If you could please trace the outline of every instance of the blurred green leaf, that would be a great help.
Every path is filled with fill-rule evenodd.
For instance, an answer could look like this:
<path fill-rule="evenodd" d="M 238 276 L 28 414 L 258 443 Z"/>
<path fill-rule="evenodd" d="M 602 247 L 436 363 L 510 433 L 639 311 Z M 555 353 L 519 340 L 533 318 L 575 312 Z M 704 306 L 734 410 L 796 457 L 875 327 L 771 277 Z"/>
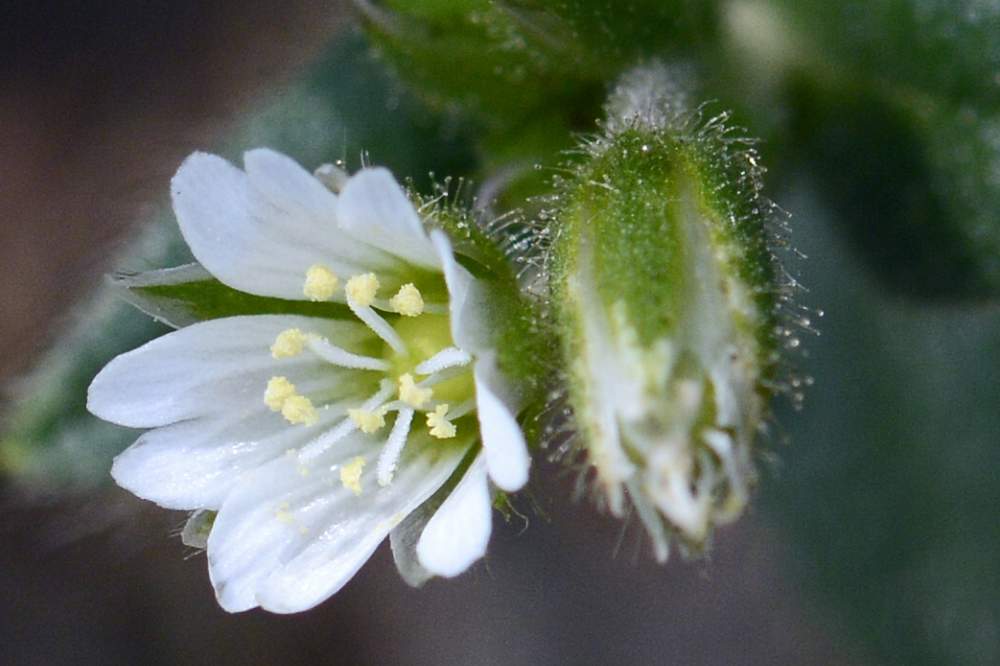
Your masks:
<path fill-rule="evenodd" d="M 533 170 L 534 164 L 557 164 L 561 152 L 574 147 L 573 133 L 594 132 L 608 88 L 624 70 L 650 57 L 689 58 L 698 48 L 713 49 L 719 30 L 719 3 L 693 0 L 572 0 L 554 3 L 535 0 L 466 0 L 450 3 L 413 0 L 387 0 L 382 3 L 365 2 L 366 27 L 374 46 L 406 83 L 433 106 L 474 127 L 487 178 L 503 181 L 507 205 L 545 191 L 549 174 Z"/>
<path fill-rule="evenodd" d="M 847 234 L 873 271 L 900 293 L 927 298 L 985 298 L 998 293 L 1000 285 L 1000 182 L 992 175 L 1000 163 L 1000 126 L 978 117 L 935 108 L 925 114 L 916 113 L 913 106 L 892 103 L 864 86 L 848 93 L 818 89 L 810 80 L 798 80 L 789 87 L 795 113 L 787 140 L 797 142 L 792 159 L 809 170 L 819 186 L 825 202 L 837 212 Z"/>
<path fill-rule="evenodd" d="M 794 0 L 765 0 L 779 8 L 796 32 L 808 41 L 817 60 L 856 79 L 870 79 L 882 85 L 927 93 L 956 104 L 975 104 L 984 110 L 1000 110 L 1000 42 L 1000 6 L 990 0 Z"/>
<path fill-rule="evenodd" d="M 86 411 L 87 386 L 109 359 L 170 329 L 140 314 L 104 286 L 77 307 L 72 324 L 56 338 L 51 350 L 42 358 L 34 370 L 10 388 L 13 398 L 6 410 L 0 444 L 0 469 L 28 495 L 45 495 L 85 490 L 107 482 L 111 459 L 135 438 L 137 432 L 98 420 Z M 125 264 L 135 266 L 182 261 L 187 253 L 179 235 L 166 218 L 157 218 L 126 251 Z"/>
<path fill-rule="evenodd" d="M 779 70 L 788 117 L 775 139 L 781 153 L 794 164 L 805 165 L 813 172 L 826 201 L 834 207 L 872 269 L 901 294 L 944 300 L 995 299 L 1000 293 L 1000 72 L 1000 9 L 984 0 L 848 0 L 840 3 L 817 0 L 767 0 L 740 4 L 779 25 L 781 48 L 763 52 L 757 66 Z"/>
<path fill-rule="evenodd" d="M 802 264 L 802 281 L 810 287 L 810 301 L 823 304 L 822 337 L 809 347 L 812 353 L 802 369 L 817 379 L 803 412 L 783 415 L 793 445 L 780 450 L 781 466 L 765 486 L 764 501 L 776 522 L 792 536 L 797 553 L 795 573 L 839 611 L 841 619 L 866 642 L 881 664 L 992 664 L 1000 660 L 1000 635 L 996 631 L 996 603 L 1000 582 L 1000 522 L 996 521 L 1000 498 L 1000 453 L 996 433 L 1000 431 L 1000 388 L 994 368 L 1000 367 L 1000 313 L 994 308 L 932 308 L 894 299 L 872 280 L 814 197 L 801 195 L 790 203 L 798 213 L 797 243 L 811 258 Z"/>

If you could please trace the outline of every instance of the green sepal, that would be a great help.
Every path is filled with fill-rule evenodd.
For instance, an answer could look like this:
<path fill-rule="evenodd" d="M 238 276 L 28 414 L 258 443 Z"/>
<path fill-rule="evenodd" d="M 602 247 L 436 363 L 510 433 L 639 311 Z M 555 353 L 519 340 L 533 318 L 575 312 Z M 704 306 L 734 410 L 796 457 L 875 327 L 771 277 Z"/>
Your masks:
<path fill-rule="evenodd" d="M 182 543 L 186 546 L 203 550 L 207 549 L 207 542 L 217 515 L 217 511 L 205 510 L 194 511 L 185 524 L 181 532 L 181 537 Z"/>
<path fill-rule="evenodd" d="M 179 267 L 136 273 L 121 273 L 111 277 L 111 284 L 125 300 L 156 320 L 174 328 L 180 328 L 200 321 L 240 315 L 273 314 L 287 314 L 331 318 L 351 318 L 350 310 L 346 305 L 337 303 L 317 303 L 258 296 L 236 290 L 220 282 L 198 263 L 191 263 Z"/>
<path fill-rule="evenodd" d="M 507 379 L 516 384 L 524 409 L 530 412 L 533 407 L 545 404 L 547 392 L 556 374 L 558 341 L 551 329 L 551 322 L 544 317 L 543 302 L 528 293 L 515 271 L 517 254 L 502 245 L 502 236 L 489 232 L 489 224 L 477 219 L 477 214 L 458 202 L 446 197 L 431 205 L 418 203 L 431 223 L 445 231 L 453 242 L 457 260 L 490 292 L 491 319 L 496 324 L 494 344 L 499 368 Z"/>

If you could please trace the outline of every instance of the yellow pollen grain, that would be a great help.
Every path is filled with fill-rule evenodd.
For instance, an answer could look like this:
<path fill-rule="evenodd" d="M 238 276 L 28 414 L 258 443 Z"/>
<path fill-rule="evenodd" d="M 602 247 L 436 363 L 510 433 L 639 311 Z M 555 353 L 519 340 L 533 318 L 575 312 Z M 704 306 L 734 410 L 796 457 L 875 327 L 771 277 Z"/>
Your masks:
<path fill-rule="evenodd" d="M 413 283 L 407 283 L 400 287 L 397 293 L 390 300 L 390 306 L 398 313 L 404 316 L 411 317 L 416 317 L 423 313 L 424 309 L 424 301 L 418 288 Z"/>
<path fill-rule="evenodd" d="M 337 288 L 339 280 L 336 274 L 325 266 L 316 263 L 307 270 L 303 287 L 303 294 L 312 301 L 325 301 L 330 300 Z"/>
<path fill-rule="evenodd" d="M 318 420 L 318 414 L 310 399 L 304 396 L 296 394 L 287 398 L 284 403 L 281 409 L 282 416 L 290 423 L 295 424 L 310 425 L 315 424 Z"/>
<path fill-rule="evenodd" d="M 357 409 L 348 409 L 348 415 L 361 431 L 367 434 L 371 434 L 376 432 L 380 429 L 385 426 L 385 415 L 387 410 L 383 408 L 372 411 L 359 408 Z"/>
<path fill-rule="evenodd" d="M 292 525 L 296 522 L 294 516 L 290 510 L 290 506 L 287 502 L 283 502 L 275 509 L 274 514 L 275 517 L 278 521 L 288 525 Z"/>
<path fill-rule="evenodd" d="M 274 376 L 269 379 L 266 389 L 264 397 L 265 402 L 271 410 L 276 412 L 281 411 L 286 401 L 290 398 L 296 395 L 296 387 L 285 376 Z"/>
<path fill-rule="evenodd" d="M 407 373 L 400 376 L 398 380 L 399 392 L 399 399 L 416 410 L 421 408 L 433 398 L 433 390 L 430 388 L 421 388 L 417 386 L 412 375 Z"/>
<path fill-rule="evenodd" d="M 279 333 L 271 347 L 271 354 L 274 359 L 279 359 L 288 358 L 296 356 L 302 352 L 309 337 L 298 328 L 291 328 Z"/>
<path fill-rule="evenodd" d="M 441 404 L 436 407 L 434 412 L 427 414 L 426 422 L 431 435 L 440 439 L 447 439 L 455 437 L 457 430 L 456 426 L 447 419 L 446 416 L 449 406 L 446 404 Z"/>
<path fill-rule="evenodd" d="M 364 307 L 370 306 L 374 301 L 378 290 L 380 286 L 379 280 L 374 273 L 366 273 L 353 276 L 348 281 L 345 288 L 346 293 L 349 299 L 359 306 Z"/>
<path fill-rule="evenodd" d="M 360 456 L 354 458 L 348 463 L 342 466 L 340 470 L 340 479 L 343 486 L 354 493 L 355 495 L 360 496 L 362 492 L 361 479 L 362 473 L 366 462 L 364 457 Z"/>

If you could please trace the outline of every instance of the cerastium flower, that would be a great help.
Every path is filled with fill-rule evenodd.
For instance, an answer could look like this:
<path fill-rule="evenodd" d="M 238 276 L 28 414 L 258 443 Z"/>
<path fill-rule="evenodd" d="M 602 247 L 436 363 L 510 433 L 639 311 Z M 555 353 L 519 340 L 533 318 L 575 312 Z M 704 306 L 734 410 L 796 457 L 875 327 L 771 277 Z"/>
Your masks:
<path fill-rule="evenodd" d="M 553 237 L 552 290 L 563 335 L 568 397 L 579 438 L 612 513 L 623 516 L 629 499 L 653 539 L 656 558 L 666 560 L 671 533 L 693 550 L 703 545 L 713 525 L 734 519 L 744 508 L 753 476 L 752 445 L 762 424 L 776 357 L 776 310 L 783 297 L 768 237 L 768 224 L 777 217 L 775 207 L 761 196 L 761 170 L 755 150 L 725 127 L 725 116 L 708 119 L 686 107 L 683 75 L 657 64 L 629 72 L 610 100 L 603 133 L 586 142 L 582 155 L 559 185 Z"/>
<path fill-rule="evenodd" d="M 366 168 L 351 176 L 330 165 L 310 174 L 284 155 L 262 149 L 245 153 L 245 172 L 216 156 L 196 152 L 183 163 L 172 182 L 173 206 L 184 237 L 200 264 L 125 278 L 123 284 L 139 305 L 181 328 L 111 361 L 90 385 L 88 407 L 94 414 L 125 426 L 151 429 L 115 460 L 112 475 L 121 486 L 166 508 L 197 511 L 185 532 L 189 539 L 204 538 L 210 574 L 220 605 L 232 612 L 259 606 L 278 613 L 310 609 L 343 587 L 388 534 L 402 575 L 416 585 L 431 575 L 456 576 L 484 554 L 491 530 L 492 490 L 517 491 L 528 479 L 529 455 L 516 417 L 522 406 L 524 366 L 531 358 L 519 347 L 528 336 L 531 317 L 511 274 L 485 250 L 476 257 L 476 231 L 430 203 L 418 209 L 386 169 Z M 461 242 L 471 250 L 466 256 L 452 248 Z"/>

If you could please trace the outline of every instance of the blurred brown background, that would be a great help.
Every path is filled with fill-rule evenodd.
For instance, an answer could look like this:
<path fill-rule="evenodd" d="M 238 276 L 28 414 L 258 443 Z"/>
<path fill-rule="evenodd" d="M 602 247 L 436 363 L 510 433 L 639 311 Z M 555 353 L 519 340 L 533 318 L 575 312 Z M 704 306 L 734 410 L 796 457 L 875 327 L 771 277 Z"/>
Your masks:
<path fill-rule="evenodd" d="M 710 559 L 687 565 L 677 558 L 661 569 L 641 550 L 635 525 L 625 532 L 584 503 L 569 503 L 572 481 L 551 466 L 536 474 L 534 496 L 544 516 L 531 511 L 531 526 L 499 524 L 488 561 L 456 581 L 434 581 L 421 591 L 409 590 L 396 574 L 386 547 L 342 592 L 314 612 L 282 618 L 257 611 L 230 617 L 215 605 L 202 556 L 191 556 L 174 535 L 184 517 L 147 507 L 121 491 L 41 508 L 23 506 L 7 493 L 0 544 L 0 662 L 14 664 L 389 664 L 856 664 L 863 658 L 824 609 L 804 600 L 794 580 L 784 575 L 788 556 L 779 531 L 755 514 L 721 533 Z M 0 293 L 0 371 L 5 379 L 27 367 L 74 298 L 98 281 L 123 230 L 166 193 L 169 178 L 184 154 L 217 140 L 260 91 L 289 78 L 351 20 L 342 3 L 301 1 L 15 2 L 5 6 L 0 41 Z"/>

